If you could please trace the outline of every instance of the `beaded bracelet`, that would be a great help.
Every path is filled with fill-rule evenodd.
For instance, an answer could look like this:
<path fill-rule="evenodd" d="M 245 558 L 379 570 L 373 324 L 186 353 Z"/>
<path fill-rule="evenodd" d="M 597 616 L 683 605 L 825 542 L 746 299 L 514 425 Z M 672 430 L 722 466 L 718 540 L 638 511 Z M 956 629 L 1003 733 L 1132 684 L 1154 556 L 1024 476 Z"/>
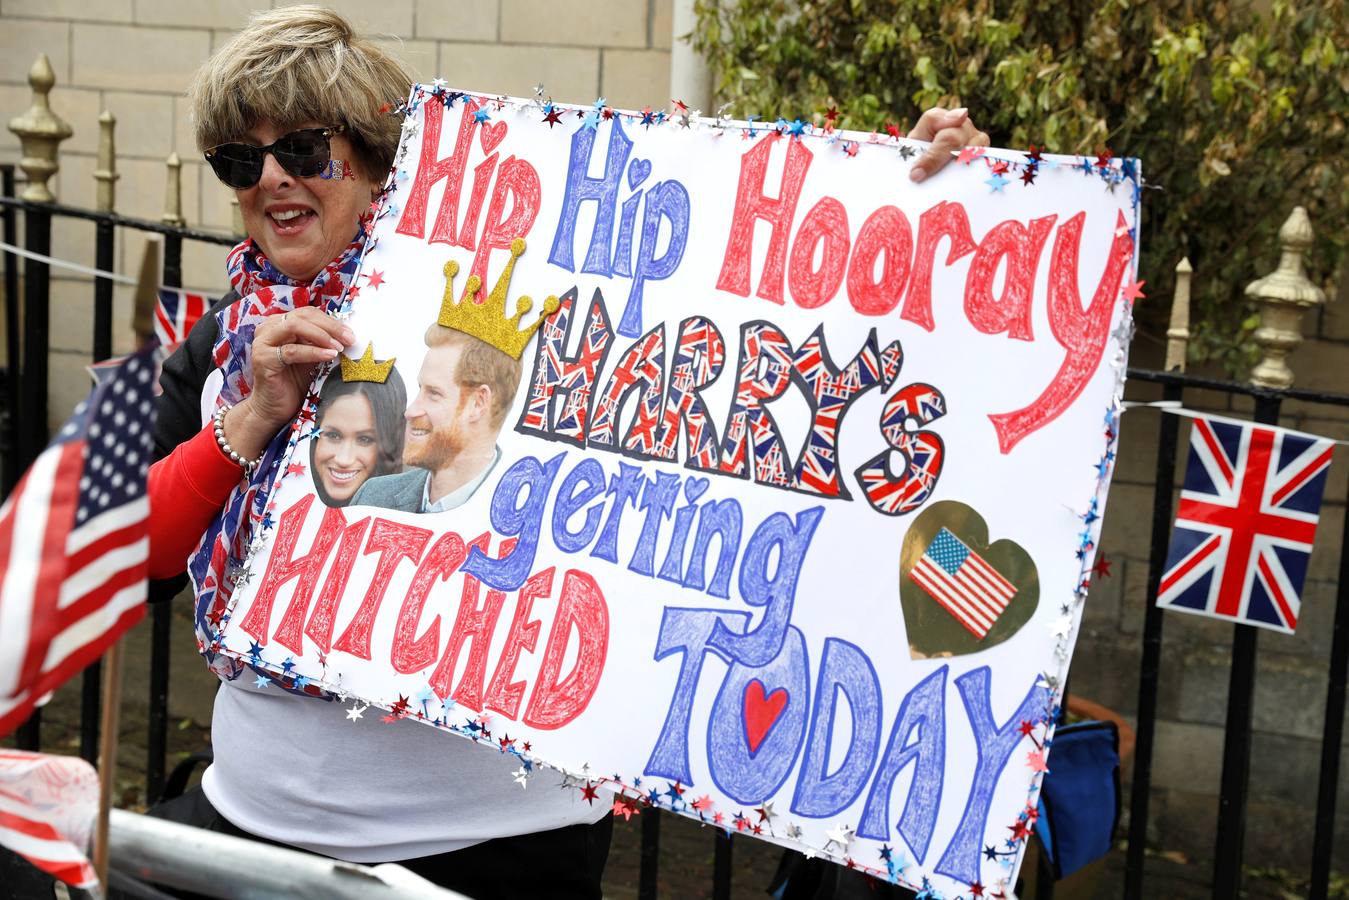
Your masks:
<path fill-rule="evenodd" d="M 213 420 L 213 430 L 218 445 L 223 454 L 233 462 L 242 468 L 245 479 L 250 477 L 261 460 L 262 456 L 255 460 L 246 459 L 233 449 L 226 438 L 224 431 L 224 418 L 234 406 L 230 404 L 225 404 L 216 411 Z"/>

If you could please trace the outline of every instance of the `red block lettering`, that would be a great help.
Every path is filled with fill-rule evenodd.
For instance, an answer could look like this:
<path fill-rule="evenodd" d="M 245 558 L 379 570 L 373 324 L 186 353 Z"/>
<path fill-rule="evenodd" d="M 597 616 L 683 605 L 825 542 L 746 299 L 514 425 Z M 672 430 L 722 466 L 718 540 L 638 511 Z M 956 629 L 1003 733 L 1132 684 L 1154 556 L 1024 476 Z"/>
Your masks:
<path fill-rule="evenodd" d="M 1051 422 L 1066 410 L 1085 387 L 1100 361 L 1106 345 L 1112 316 L 1124 272 L 1132 253 L 1132 244 L 1123 215 L 1117 212 L 1115 234 L 1103 272 L 1087 310 L 1082 309 L 1078 277 L 1078 257 L 1085 213 L 1080 213 L 1060 225 L 1053 250 L 1049 282 L 1048 310 L 1051 332 L 1067 354 L 1054 378 L 1037 399 L 1022 409 L 1007 413 L 989 415 L 997 432 L 1001 452 L 1007 454 L 1027 435 Z"/>
<path fill-rule="evenodd" d="M 896 206 L 881 206 L 871 214 L 860 229 L 848 273 L 848 288 L 850 303 L 860 314 L 877 316 L 887 314 L 897 306 L 909 278 L 913 247 L 912 232 L 907 218 Z M 873 281 L 876 260 L 884 252 L 884 261 L 879 279 Z"/>
<path fill-rule="evenodd" d="M 420 239 L 425 234 L 425 219 L 431 188 L 439 181 L 446 180 L 445 188 L 430 238 L 430 242 L 455 243 L 454 228 L 458 213 L 457 208 L 473 133 L 477 124 L 472 114 L 477 105 L 468 100 L 463 111 L 454 151 L 450 157 L 437 159 L 444 108 L 437 102 L 426 103 L 422 145 L 417 171 L 396 231 Z"/>
<path fill-rule="evenodd" d="M 595 692 L 604 667 L 607 652 L 609 619 L 605 598 L 592 576 L 577 570 L 568 570 L 564 576 L 558 607 L 535 686 L 523 719 L 525 724 L 542 729 L 555 729 L 567 724 L 583 712 Z M 577 653 L 572 672 L 563 680 L 558 680 L 572 632 L 576 634 Z"/>
<path fill-rule="evenodd" d="M 779 195 L 776 199 L 765 196 L 763 192 L 771 148 L 777 142 L 772 138 L 766 138 L 743 156 L 732 223 L 717 284 L 717 289 L 743 296 L 749 295 L 755 219 L 763 219 L 773 227 L 757 296 L 775 303 L 783 304 L 783 278 L 791 226 L 802 186 L 813 156 L 801 141 L 789 141 Z"/>
<path fill-rule="evenodd" d="M 299 579 L 287 618 L 291 617 L 299 603 L 301 610 L 307 607 L 314 585 L 343 521 L 341 511 L 328 509 L 309 553 L 299 558 L 294 558 L 295 547 L 314 497 L 310 495 L 301 499 L 282 514 L 279 521 L 271 555 L 259 591 L 239 626 L 264 646 L 268 643 L 268 633 L 273 605 L 279 588 L 291 579 Z M 286 643 L 287 647 L 299 653 L 299 648 Z M 292 643 L 300 643 L 296 636 Z M 331 514 L 336 513 L 335 521 Z"/>
<path fill-rule="evenodd" d="M 439 645 L 440 617 L 436 617 L 419 638 L 415 635 L 427 597 L 436 580 L 444 581 L 464 562 L 466 550 L 463 540 L 458 534 L 450 532 L 439 538 L 418 567 L 398 615 L 391 650 L 391 663 L 396 672 L 408 674 L 421 670 L 435 662 Z"/>
<path fill-rule="evenodd" d="M 505 597 L 502 591 L 489 590 L 484 605 L 480 608 L 477 604 L 482 584 L 476 578 L 466 573 L 455 623 L 442 656 L 429 682 L 431 688 L 442 700 L 451 697 L 451 683 L 461 649 L 467 640 L 472 639 L 472 648 L 458 685 L 453 691 L 453 700 L 477 711 L 481 711 L 488 650 Z M 485 533 L 469 543 L 486 553 L 491 536 Z M 514 540 L 503 541 L 500 553 L 507 554 L 514 545 Z"/>
<path fill-rule="evenodd" d="M 334 645 L 335 649 L 345 651 L 367 660 L 371 659 L 370 637 L 374 621 L 394 572 L 401 561 L 406 558 L 416 562 L 421 556 L 432 535 L 432 531 L 376 517 L 364 553 L 380 553 L 374 575 L 363 599 L 347 628 Z"/>
<path fill-rule="evenodd" d="M 469 277 L 477 276 L 485 292 L 489 289 L 486 272 L 491 251 L 508 248 L 515 238 L 527 236 L 539 211 L 541 192 L 537 171 L 530 164 L 511 155 L 502 163 L 490 202 L 481 242 L 476 250 Z M 511 204 L 507 213 L 507 201 Z"/>
<path fill-rule="evenodd" d="M 530 577 L 519 592 L 514 615 L 484 702 L 486 707 L 515 720 L 525 689 L 525 681 L 511 681 L 521 650 L 534 651 L 541 624 L 539 620 L 529 620 L 534 600 L 549 597 L 554 571 L 551 567 Z"/>
<path fill-rule="evenodd" d="M 851 241 L 847 214 L 841 203 L 832 197 L 823 197 L 807 214 L 793 242 L 788 280 L 793 299 L 802 308 L 818 308 L 833 298 L 841 284 L 846 268 Z M 822 242 L 823 246 L 820 269 L 812 268 L 816 246 Z"/>
<path fill-rule="evenodd" d="M 901 312 L 901 318 L 914 323 L 928 331 L 934 330 L 931 295 L 933 269 L 938 245 L 943 238 L 949 239 L 949 249 L 945 265 L 950 266 L 957 260 L 975 251 L 976 245 L 972 238 L 967 215 L 962 205 L 951 202 L 942 202 L 924 212 L 920 216 L 912 276 Z"/>
<path fill-rule="evenodd" d="M 343 532 L 333 564 L 305 628 L 305 632 L 325 654 L 331 651 L 331 639 L 335 624 L 336 609 L 344 592 L 371 519 L 366 517 L 348 526 Z"/>
<path fill-rule="evenodd" d="M 985 235 L 971 264 L 967 278 L 964 305 L 967 318 L 980 331 L 987 334 L 1006 332 L 1010 338 L 1033 341 L 1031 314 L 1034 282 L 1040 255 L 1057 216 L 1051 215 L 1031 220 L 1029 228 L 1014 220 L 999 223 Z M 1001 297 L 994 299 L 992 286 L 1000 261 L 1006 258 L 1006 266 Z"/>

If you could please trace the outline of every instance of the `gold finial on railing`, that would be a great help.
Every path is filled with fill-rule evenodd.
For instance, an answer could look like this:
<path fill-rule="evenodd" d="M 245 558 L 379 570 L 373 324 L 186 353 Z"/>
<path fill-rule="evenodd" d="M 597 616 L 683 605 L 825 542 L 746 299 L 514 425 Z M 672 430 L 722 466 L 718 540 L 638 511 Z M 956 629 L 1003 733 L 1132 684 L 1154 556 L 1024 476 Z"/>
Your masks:
<path fill-rule="evenodd" d="M 115 183 L 120 177 L 116 169 L 115 134 L 116 116 L 106 109 L 99 115 L 100 135 L 98 153 L 98 167 L 92 175 L 97 182 L 96 195 L 96 207 L 99 211 L 112 212 L 115 206 Z"/>
<path fill-rule="evenodd" d="M 26 112 L 11 119 L 7 126 L 21 140 L 22 156 L 19 163 L 27 177 L 27 186 L 21 196 L 24 201 L 51 202 L 56 199 L 46 183 L 59 169 L 58 156 L 59 143 L 72 135 L 72 128 L 50 109 L 49 95 L 55 83 L 55 74 L 45 53 L 40 54 L 27 75 L 32 91 L 32 104 Z"/>
<path fill-rule="evenodd" d="M 161 217 L 162 223 L 172 226 L 183 226 L 186 221 L 182 214 L 182 192 L 181 188 L 182 174 L 182 161 L 175 150 L 167 158 L 166 162 L 167 178 L 166 189 L 165 210 Z"/>
<path fill-rule="evenodd" d="M 1290 387 L 1295 377 L 1286 360 L 1288 354 L 1302 342 L 1301 321 L 1305 309 L 1325 303 L 1325 292 L 1307 278 L 1303 265 L 1303 256 L 1312 243 L 1313 231 L 1305 209 L 1298 205 L 1279 230 L 1282 252 L 1280 263 L 1274 272 L 1248 285 L 1245 293 L 1259 302 L 1261 323 L 1254 333 L 1254 340 L 1263 352 L 1263 357 L 1251 372 L 1251 382 L 1257 386 L 1278 389 Z"/>
<path fill-rule="evenodd" d="M 1170 325 L 1166 334 L 1168 339 L 1164 370 L 1185 372 L 1188 342 L 1190 337 L 1189 327 L 1190 313 L 1190 287 L 1192 268 L 1187 256 L 1175 267 L 1176 279 L 1170 318 Z"/>

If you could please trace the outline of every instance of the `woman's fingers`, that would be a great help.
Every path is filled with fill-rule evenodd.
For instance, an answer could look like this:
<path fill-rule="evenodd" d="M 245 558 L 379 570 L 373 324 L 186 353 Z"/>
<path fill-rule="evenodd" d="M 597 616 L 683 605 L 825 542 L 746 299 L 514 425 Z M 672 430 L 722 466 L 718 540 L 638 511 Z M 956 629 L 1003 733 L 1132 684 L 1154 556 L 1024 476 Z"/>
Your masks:
<path fill-rule="evenodd" d="M 966 146 L 989 146 L 990 140 L 987 134 L 979 130 L 969 121 L 968 110 L 964 108 L 949 110 L 934 108 L 924 113 L 908 136 L 913 139 L 930 141 L 931 145 L 911 168 L 910 177 L 915 182 L 921 182 L 936 173 L 952 161 L 952 154 Z"/>
<path fill-rule="evenodd" d="M 269 368 L 280 368 L 286 365 L 304 365 L 331 359 L 341 350 L 355 340 L 349 327 L 317 310 L 305 308 L 273 316 L 259 326 L 254 336 L 254 358 Z M 321 354 L 309 353 L 294 353 L 301 348 L 325 351 Z M 278 353 L 276 348 L 286 348 L 284 353 Z"/>
<path fill-rule="evenodd" d="M 291 343 L 292 344 L 277 345 L 272 357 L 278 362 L 278 367 L 310 365 L 331 360 L 338 354 L 339 350 L 331 347 L 320 347 L 307 344 Z"/>
<path fill-rule="evenodd" d="M 933 141 L 940 130 L 958 126 L 968 120 L 968 109 L 963 107 L 953 110 L 949 110 L 939 107 L 934 107 L 923 113 L 908 135 L 911 139 L 925 141 Z"/>

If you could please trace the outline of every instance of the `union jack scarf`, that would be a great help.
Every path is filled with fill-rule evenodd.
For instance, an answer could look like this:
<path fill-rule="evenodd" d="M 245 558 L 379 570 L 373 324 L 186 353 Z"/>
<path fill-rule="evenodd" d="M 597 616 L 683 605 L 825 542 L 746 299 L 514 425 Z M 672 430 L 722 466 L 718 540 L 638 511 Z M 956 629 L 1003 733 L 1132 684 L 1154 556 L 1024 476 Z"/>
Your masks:
<path fill-rule="evenodd" d="M 224 378 L 214 407 L 239 403 L 251 393 L 251 348 L 255 330 L 267 317 L 311 305 L 333 311 L 339 308 L 356 274 L 368 233 L 365 220 L 352 242 L 308 283 L 298 283 L 279 271 L 249 238 L 235 247 L 226 258 L 231 285 L 240 298 L 217 313 L 218 335 L 212 359 Z M 277 464 L 285 455 L 290 432 L 283 430 L 268 446 L 250 479 L 236 487 L 200 542 L 187 567 L 196 595 L 195 619 L 198 647 L 212 670 L 223 679 L 234 680 L 250 667 L 219 654 L 219 629 L 253 537 L 264 518 Z M 319 697 L 320 693 L 312 687 L 295 689 L 282 685 L 293 692 Z"/>

